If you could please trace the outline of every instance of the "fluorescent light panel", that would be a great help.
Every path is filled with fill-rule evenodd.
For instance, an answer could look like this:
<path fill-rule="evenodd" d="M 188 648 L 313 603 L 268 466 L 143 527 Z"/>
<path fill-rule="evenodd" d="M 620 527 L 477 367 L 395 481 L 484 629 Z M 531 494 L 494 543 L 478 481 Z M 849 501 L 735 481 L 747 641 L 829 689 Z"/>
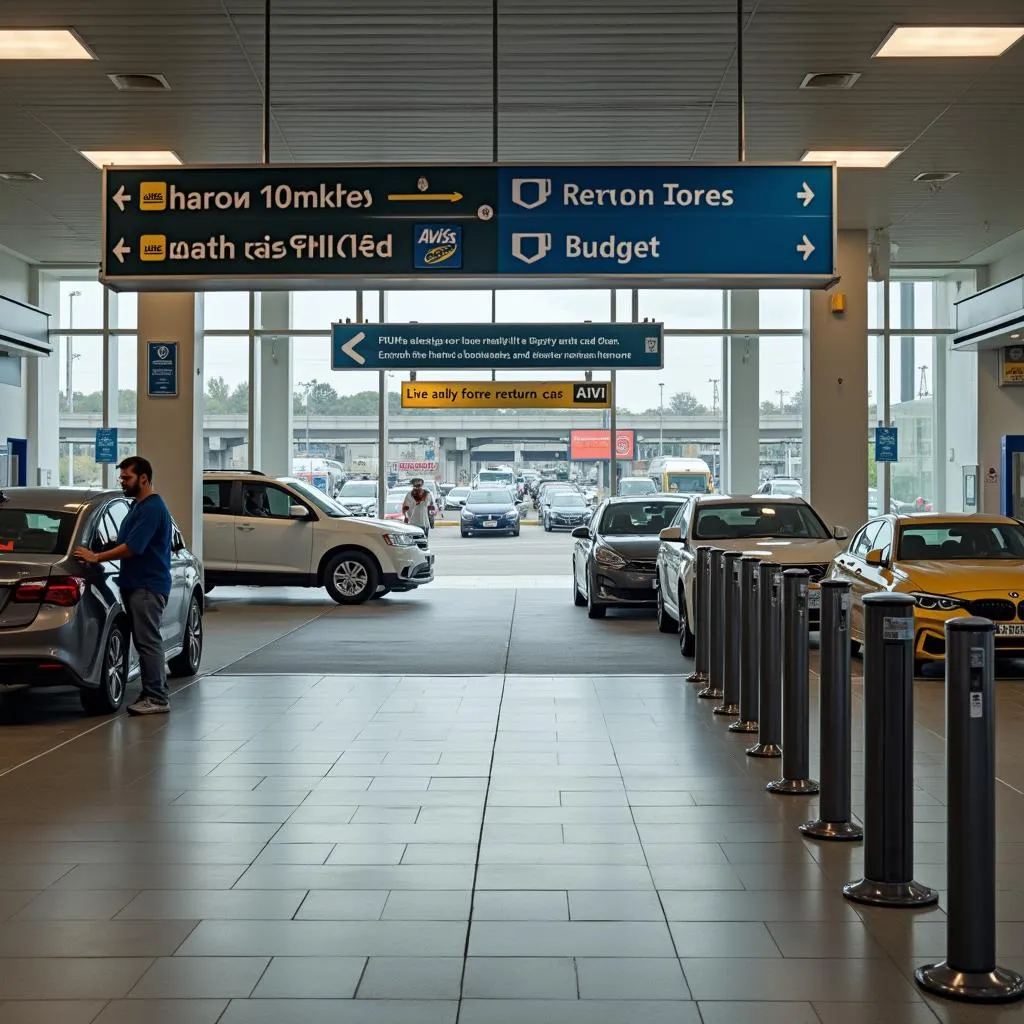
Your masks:
<path fill-rule="evenodd" d="M 898 26 L 893 28 L 873 56 L 883 58 L 970 58 L 999 56 L 1024 37 L 1024 25 L 1014 26 L 956 26 Z"/>
<path fill-rule="evenodd" d="M 808 150 L 801 158 L 802 162 L 817 163 L 834 163 L 841 168 L 852 168 L 875 169 L 885 168 L 890 164 L 903 152 L 898 150 Z"/>
<path fill-rule="evenodd" d="M 98 168 L 106 166 L 151 166 L 178 165 L 182 163 L 180 157 L 172 151 L 148 150 L 137 151 L 85 150 L 80 153 Z"/>
<path fill-rule="evenodd" d="M 66 29 L 0 29 L 0 60 L 95 60 L 95 56 L 89 51 L 73 31 Z"/>

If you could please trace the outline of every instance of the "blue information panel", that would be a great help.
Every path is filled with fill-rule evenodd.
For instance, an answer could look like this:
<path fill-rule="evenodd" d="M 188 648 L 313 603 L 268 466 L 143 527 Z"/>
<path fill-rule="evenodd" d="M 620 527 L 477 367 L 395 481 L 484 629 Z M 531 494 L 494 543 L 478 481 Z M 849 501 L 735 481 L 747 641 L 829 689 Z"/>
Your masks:
<path fill-rule="evenodd" d="M 148 347 L 148 397 L 175 397 L 178 393 L 178 367 L 177 363 L 178 349 L 177 343 L 167 342 L 149 342 Z"/>
<path fill-rule="evenodd" d="M 468 369 L 658 369 L 664 366 L 663 326 L 651 323 L 591 324 L 501 324 L 497 325 L 407 324 L 382 325 L 337 323 L 332 327 L 332 370 L 375 369 L 413 370 Z"/>
<path fill-rule="evenodd" d="M 875 432 L 875 462 L 880 463 L 894 463 L 898 461 L 898 431 L 896 427 L 876 427 Z"/>
<path fill-rule="evenodd" d="M 100 464 L 117 464 L 118 460 L 118 428 L 97 428 L 95 442 L 95 463 Z"/>

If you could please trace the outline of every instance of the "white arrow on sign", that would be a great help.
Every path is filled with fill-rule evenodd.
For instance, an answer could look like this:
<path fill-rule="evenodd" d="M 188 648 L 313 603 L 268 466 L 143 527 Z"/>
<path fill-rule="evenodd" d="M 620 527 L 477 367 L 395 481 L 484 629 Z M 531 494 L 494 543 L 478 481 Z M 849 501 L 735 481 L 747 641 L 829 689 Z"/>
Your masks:
<path fill-rule="evenodd" d="M 365 365 L 366 359 L 361 354 L 356 351 L 357 347 L 366 337 L 365 332 L 360 331 L 342 345 L 342 352 L 359 365 Z"/>
<path fill-rule="evenodd" d="M 802 239 L 802 243 L 796 246 L 796 250 L 803 254 L 803 260 L 806 262 L 815 250 L 816 248 L 805 234 Z"/>
<path fill-rule="evenodd" d="M 796 194 L 796 198 L 803 200 L 803 205 L 805 208 L 815 199 L 815 194 L 807 182 L 802 182 L 802 190 Z"/>
<path fill-rule="evenodd" d="M 124 185 L 121 185 L 116 193 L 112 197 L 113 201 L 115 202 L 121 212 L 123 212 L 126 204 L 131 201 L 133 197 L 127 193 Z"/>
<path fill-rule="evenodd" d="M 122 237 L 114 247 L 112 251 L 120 263 L 124 264 L 124 256 L 131 253 L 131 248 L 125 244 L 125 239 Z"/>

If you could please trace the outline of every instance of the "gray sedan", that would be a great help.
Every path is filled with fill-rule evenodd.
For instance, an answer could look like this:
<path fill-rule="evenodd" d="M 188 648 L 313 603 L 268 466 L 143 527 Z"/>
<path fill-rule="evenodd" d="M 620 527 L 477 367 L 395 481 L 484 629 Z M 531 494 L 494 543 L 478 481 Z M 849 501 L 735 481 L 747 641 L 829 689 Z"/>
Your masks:
<path fill-rule="evenodd" d="M 70 555 L 78 545 L 98 551 L 114 547 L 118 529 L 131 505 L 119 492 L 81 489 L 15 488 L 0 492 L 0 678 L 4 684 L 44 687 L 70 684 L 78 688 L 84 709 L 90 714 L 113 714 L 124 704 L 128 682 L 138 674 L 137 658 L 131 648 L 129 628 L 117 583 L 119 562 L 88 566 Z M 201 563 L 185 546 L 177 525 L 172 532 L 172 590 L 163 616 L 162 633 L 171 676 L 191 676 L 199 670 L 203 644 L 203 597 Z"/>
<path fill-rule="evenodd" d="M 576 540 L 573 553 L 574 602 L 578 607 L 586 606 L 590 618 L 603 618 L 609 606 L 632 607 L 654 607 L 656 602 L 656 562 L 661 530 L 667 527 L 687 500 L 683 495 L 677 498 L 659 495 L 646 498 L 613 498 L 605 500 L 596 511 L 590 527 L 580 527 L 571 534 Z"/>

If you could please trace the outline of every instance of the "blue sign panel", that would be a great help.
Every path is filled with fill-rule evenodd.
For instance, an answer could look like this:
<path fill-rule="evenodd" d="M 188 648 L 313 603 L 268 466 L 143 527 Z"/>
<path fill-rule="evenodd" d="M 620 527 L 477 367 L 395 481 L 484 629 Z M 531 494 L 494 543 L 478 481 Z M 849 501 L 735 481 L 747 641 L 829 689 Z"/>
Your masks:
<path fill-rule="evenodd" d="M 894 463 L 898 461 L 898 431 L 896 427 L 876 427 L 875 432 L 875 459 L 877 463 Z"/>
<path fill-rule="evenodd" d="M 594 324 L 454 325 L 391 324 L 387 325 L 335 323 L 332 329 L 332 370 L 375 369 L 410 370 L 467 369 L 646 369 L 663 367 L 663 325 L 648 323 Z"/>
<path fill-rule="evenodd" d="M 148 397 L 175 397 L 178 393 L 178 379 L 177 366 L 178 344 L 171 342 L 149 342 L 148 347 Z"/>
<path fill-rule="evenodd" d="M 97 428 L 95 442 L 95 463 L 100 464 L 115 464 L 119 461 L 118 456 L 118 428 Z"/>
<path fill-rule="evenodd" d="M 591 280 L 614 286 L 691 283 L 703 286 L 823 287 L 832 282 L 835 264 L 835 168 L 831 165 L 798 163 L 661 166 L 295 166 L 107 168 L 104 172 L 104 231 L 101 279 L 115 289 L 148 290 L 337 288 L 339 278 L 379 288 L 382 281 L 416 280 L 428 287 L 486 283 Z"/>

